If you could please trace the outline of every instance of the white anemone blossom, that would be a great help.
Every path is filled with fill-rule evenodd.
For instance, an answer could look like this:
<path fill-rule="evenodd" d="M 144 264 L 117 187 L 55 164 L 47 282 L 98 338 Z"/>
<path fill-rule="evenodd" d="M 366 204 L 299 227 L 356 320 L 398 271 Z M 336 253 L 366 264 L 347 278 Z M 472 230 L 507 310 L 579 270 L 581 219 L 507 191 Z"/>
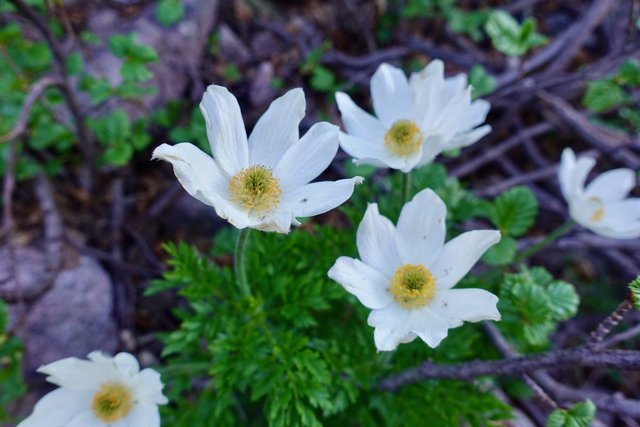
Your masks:
<path fill-rule="evenodd" d="M 568 204 L 571 218 L 581 225 L 597 234 L 607 237 L 618 239 L 631 239 L 640 237 L 640 198 L 628 198 L 629 193 L 636 186 L 636 174 L 633 170 L 625 168 L 616 169 L 605 172 L 595 178 L 585 187 L 585 183 L 588 175 L 596 163 L 593 158 L 584 156 L 577 159 L 574 153 L 570 148 L 566 148 L 562 154 L 558 175 L 562 193 Z"/>
<path fill-rule="evenodd" d="M 109 357 L 99 352 L 93 352 L 88 355 L 88 361 L 75 358 L 66 358 L 41 367 L 37 371 L 48 375 L 46 380 L 61 387 L 42 397 L 35 406 L 33 413 L 17 426 L 22 427 L 161 427 L 158 405 L 167 404 L 167 399 L 162 393 L 163 384 L 158 373 L 149 368 L 141 370 L 135 357 L 128 353 L 120 353 L 113 357 Z"/>
<path fill-rule="evenodd" d="M 496 306 L 498 298 L 490 292 L 480 289 L 452 289 L 469 271 L 485 251 L 500 240 L 500 232 L 493 230 L 477 230 L 465 232 L 445 244 L 445 227 L 446 207 L 442 200 L 430 189 L 424 189 L 403 207 L 396 227 L 385 217 L 379 214 L 377 204 L 370 204 L 358 228 L 356 241 L 360 259 L 340 257 L 327 274 L 356 297 L 363 305 L 372 310 L 368 318 L 368 324 L 375 328 L 374 335 L 375 345 L 379 351 L 392 351 L 401 343 L 407 343 L 418 337 L 434 349 L 448 335 L 448 329 L 461 326 L 464 321 L 475 322 L 487 319 L 501 320 Z"/>
<path fill-rule="evenodd" d="M 213 158 L 189 142 L 172 145 L 162 144 L 154 150 L 153 158 L 169 161 L 173 166 L 177 178 L 189 194 L 215 209 L 218 215 L 240 229 L 248 227 L 266 231 L 289 232 L 291 225 L 300 225 L 296 218 L 314 216 L 328 211 L 342 204 L 352 195 L 355 184 L 362 182 L 362 177 L 332 181 L 309 183 L 330 165 L 339 147 L 337 127 L 325 122 L 315 123 L 305 135 L 299 138 L 298 126 L 305 113 L 305 101 L 302 89 L 293 89 L 274 101 L 259 120 L 248 139 L 237 100 L 225 87 L 212 85 L 205 92 L 200 107 L 205 119 L 207 134 Z"/>
<path fill-rule="evenodd" d="M 341 92 L 336 93 L 336 100 L 347 133 L 340 133 L 340 146 L 359 163 L 396 169 L 407 172 L 416 167 L 432 162 L 435 157 L 443 151 L 465 147 L 474 143 L 491 131 L 490 125 L 483 125 L 491 104 L 484 100 L 471 101 L 471 88 L 464 73 L 445 79 L 443 62 L 439 60 L 432 60 L 421 72 L 411 74 L 409 81 L 402 70 L 388 64 L 381 64 L 371 79 L 371 94 L 376 118 L 358 107 L 349 96 Z"/>

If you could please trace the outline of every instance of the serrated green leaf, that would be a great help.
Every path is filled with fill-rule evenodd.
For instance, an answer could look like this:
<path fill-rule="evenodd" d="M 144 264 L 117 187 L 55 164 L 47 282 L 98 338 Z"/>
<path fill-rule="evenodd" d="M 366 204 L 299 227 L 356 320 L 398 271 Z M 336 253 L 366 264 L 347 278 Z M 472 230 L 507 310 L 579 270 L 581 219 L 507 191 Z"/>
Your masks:
<path fill-rule="evenodd" d="M 601 80 L 589 82 L 584 96 L 581 103 L 587 108 L 595 112 L 602 112 L 608 109 L 616 106 L 625 101 L 625 93 L 619 85 L 610 80 Z"/>
<path fill-rule="evenodd" d="M 549 337 L 555 329 L 555 324 L 548 322 L 537 324 L 526 324 L 522 326 L 523 335 L 526 341 L 531 345 L 537 347 L 543 346 L 549 341 Z"/>
<path fill-rule="evenodd" d="M 547 290 L 551 304 L 551 309 L 554 320 L 559 321 L 567 320 L 576 315 L 580 299 L 573 285 L 567 282 L 561 281 L 554 281 L 547 286 Z"/>
<path fill-rule="evenodd" d="M 133 33 L 127 35 L 119 34 L 113 35 L 109 37 L 108 44 L 111 51 L 114 55 L 121 58 L 125 57 L 127 53 L 129 48 L 134 42 L 135 35 Z"/>
<path fill-rule="evenodd" d="M 512 293 L 515 298 L 514 302 L 525 320 L 532 324 L 539 324 L 547 322 L 551 317 L 551 308 L 547 293 L 542 287 L 533 283 L 522 283 L 512 288 Z"/>
<path fill-rule="evenodd" d="M 499 196 L 494 201 L 493 208 L 490 213 L 490 218 L 503 234 L 515 237 L 522 235 L 531 227 L 535 220 L 538 210 L 538 203 L 534 194 L 527 187 L 521 186 L 510 188 Z"/>
<path fill-rule="evenodd" d="M 123 63 L 120 70 L 122 78 L 127 81 L 140 81 L 138 82 L 146 81 L 152 78 L 153 74 L 145 65 L 145 64 L 136 60 L 128 60 Z"/>
<path fill-rule="evenodd" d="M 495 90 L 497 86 L 497 82 L 495 78 L 487 73 L 485 69 L 482 65 L 476 64 L 471 69 L 469 73 L 469 83 L 473 88 L 472 96 L 474 99 L 485 94 L 491 93 Z"/>
<path fill-rule="evenodd" d="M 83 62 L 82 57 L 79 52 L 75 52 L 68 55 L 65 60 L 67 71 L 69 75 L 77 75 L 82 71 L 83 67 Z"/>
<path fill-rule="evenodd" d="M 105 146 L 109 146 L 122 145 L 131 135 L 131 123 L 129 117 L 122 109 L 119 109 L 106 116 L 101 117 L 90 122 L 90 126 L 93 130 L 98 141 Z"/>
<path fill-rule="evenodd" d="M 624 84 L 634 87 L 640 86 L 640 62 L 637 60 L 626 60 L 620 67 L 618 73 L 618 79 Z"/>
<path fill-rule="evenodd" d="M 325 67 L 321 66 L 317 66 L 312 69 L 310 83 L 312 87 L 316 90 L 323 92 L 329 92 L 335 89 L 336 83 L 336 78 L 334 73 L 330 70 Z"/>
<path fill-rule="evenodd" d="M 568 410 L 564 409 L 555 409 L 550 415 L 547 420 L 547 427 L 588 427 L 592 424 L 596 411 L 596 407 L 591 400 L 587 399 L 586 401 L 578 403 Z"/>
<path fill-rule="evenodd" d="M 507 265 L 511 263 L 515 257 L 517 246 L 517 242 L 512 238 L 508 236 L 502 236 L 500 242 L 493 246 L 483 255 L 482 260 L 487 264 L 491 266 L 496 266 Z"/>
<path fill-rule="evenodd" d="M 132 43 L 129 47 L 127 52 L 129 57 L 137 60 L 144 63 L 157 62 L 158 58 L 157 52 L 150 46 L 142 44 L 136 43 Z"/>
<path fill-rule="evenodd" d="M 103 158 L 106 163 L 113 166 L 123 166 L 127 164 L 133 155 L 133 148 L 130 144 L 126 143 L 121 143 L 123 144 L 118 144 L 107 147 L 103 155 Z"/>
<path fill-rule="evenodd" d="M 157 3 L 156 10 L 156 20 L 163 25 L 169 26 L 175 24 L 183 18 L 185 10 L 184 6 L 180 0 L 161 0 Z"/>
<path fill-rule="evenodd" d="M 8 310 L 4 302 L 0 299 L 0 336 L 3 334 L 6 329 L 8 322 Z"/>
<path fill-rule="evenodd" d="M 537 33 L 536 28 L 535 21 L 531 18 L 526 19 L 521 25 L 507 12 L 500 10 L 495 10 L 489 16 L 485 25 L 485 30 L 491 39 L 494 47 L 498 50 L 507 55 L 514 56 L 519 56 L 524 54 L 530 49 L 541 45 L 547 43 L 547 38 Z"/>

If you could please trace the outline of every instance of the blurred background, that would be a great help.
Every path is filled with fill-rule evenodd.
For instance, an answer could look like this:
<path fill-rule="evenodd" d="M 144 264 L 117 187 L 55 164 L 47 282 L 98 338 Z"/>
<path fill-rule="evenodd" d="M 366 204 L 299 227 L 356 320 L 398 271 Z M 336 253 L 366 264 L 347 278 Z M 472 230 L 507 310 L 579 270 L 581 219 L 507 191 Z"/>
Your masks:
<path fill-rule="evenodd" d="M 640 3 L 631 0 L 499 1 L 450 0 L 298 1 L 236 0 L 0 0 L 0 168 L 3 172 L 0 257 L 0 414 L 30 412 L 44 379 L 34 371 L 39 365 L 72 355 L 83 357 L 92 349 L 133 351 L 145 364 L 157 363 L 161 347 L 155 333 L 174 330 L 179 323 L 170 310 L 181 302 L 175 295 L 159 294 L 145 299 L 142 292 L 165 270 L 163 242 L 185 240 L 209 251 L 213 233 L 224 225 L 213 210 L 186 195 L 167 164 L 149 161 L 152 149 L 161 143 L 190 141 L 209 151 L 199 103 L 207 84 L 225 85 L 238 98 L 249 129 L 273 99 L 293 87 L 304 87 L 308 109 L 300 130 L 321 119 L 340 124 L 333 93 L 346 90 L 361 105 L 369 105 L 369 78 L 383 61 L 415 72 L 437 57 L 445 62 L 447 76 L 466 72 L 477 96 L 490 100 L 492 133 L 473 146 L 440 159 L 451 175 L 460 179 L 478 196 L 493 197 L 513 185 L 528 185 L 538 198 L 541 210 L 535 229 L 517 244 L 528 245 L 566 220 L 567 210 L 556 180 L 557 164 L 564 146 L 597 157 L 601 169 L 640 167 Z M 624 295 L 626 283 L 640 271 L 639 241 L 609 240 L 580 229 L 537 256 L 551 270 L 583 283 L 581 315 L 562 325 L 553 340 L 564 343 L 579 339 Z M 374 180 L 388 171 L 356 170 L 342 151 L 324 175 L 331 178 L 362 173 Z M 621 379 L 626 390 L 639 395 L 640 376 Z M 348 224 L 340 212 L 331 212 L 316 221 Z M 219 257 L 215 262 L 230 265 L 230 257 Z"/>

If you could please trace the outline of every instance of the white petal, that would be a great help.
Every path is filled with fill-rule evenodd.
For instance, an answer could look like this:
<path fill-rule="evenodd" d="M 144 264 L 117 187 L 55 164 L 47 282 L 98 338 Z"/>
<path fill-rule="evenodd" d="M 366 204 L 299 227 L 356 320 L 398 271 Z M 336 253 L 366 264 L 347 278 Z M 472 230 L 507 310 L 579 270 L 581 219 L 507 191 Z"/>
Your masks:
<path fill-rule="evenodd" d="M 286 212 L 293 212 L 296 217 L 308 217 L 318 215 L 326 212 L 337 207 L 349 199 L 353 193 L 355 185 L 363 182 L 362 177 L 353 177 L 355 178 L 344 179 L 336 181 L 326 181 L 310 183 L 283 195 L 278 210 Z"/>
<path fill-rule="evenodd" d="M 78 415 L 63 426 L 66 427 L 106 427 L 109 425 L 97 419 L 91 410 L 88 410 Z"/>
<path fill-rule="evenodd" d="M 369 204 L 366 211 L 363 219 L 359 225 L 357 232 L 356 239 L 357 246 L 360 257 L 364 263 L 375 267 L 387 277 L 390 278 L 394 275 L 397 268 L 401 265 L 396 247 L 395 238 L 395 228 L 389 219 L 383 216 L 379 213 L 377 204 Z"/>
<path fill-rule="evenodd" d="M 41 427 L 62 426 L 79 414 L 90 408 L 91 401 L 93 397 L 93 392 L 84 390 L 71 390 L 62 388 L 53 391 L 41 398 L 36 404 L 32 414 L 20 423 L 17 427 Z"/>
<path fill-rule="evenodd" d="M 471 103 L 471 107 L 467 110 L 466 119 L 466 124 L 469 129 L 473 128 L 485 122 L 488 113 L 490 109 L 490 104 L 488 101 L 481 99 L 477 99 Z"/>
<path fill-rule="evenodd" d="M 39 368 L 38 372 L 48 375 L 46 380 L 52 383 L 68 389 L 96 390 L 100 384 L 109 379 L 112 370 L 103 370 L 90 361 L 82 360 L 75 358 L 65 358 Z"/>
<path fill-rule="evenodd" d="M 471 93 L 469 88 L 467 90 L 450 100 L 444 110 L 442 111 L 441 116 L 432 132 L 441 136 L 445 141 L 449 141 L 461 129 L 463 122 L 461 119 L 470 105 L 471 99 Z"/>
<path fill-rule="evenodd" d="M 460 235 L 446 243 L 438 259 L 430 270 L 436 280 L 436 288 L 439 290 L 448 289 L 454 286 L 466 275 L 484 253 L 488 249 L 500 240 L 500 232 L 495 230 L 473 230 Z"/>
<path fill-rule="evenodd" d="M 191 196 L 210 206 L 214 205 L 211 199 L 211 194 L 217 194 L 223 196 L 228 197 L 228 181 L 224 176 L 213 159 L 194 145 L 189 143 L 181 143 L 173 146 L 167 144 L 163 144 L 156 148 L 153 153 L 153 159 L 161 159 L 171 163 L 175 174 L 180 183 Z"/>
<path fill-rule="evenodd" d="M 242 169 L 248 167 L 248 148 L 246 132 L 238 103 L 235 97 L 224 87 L 211 85 L 207 89 L 200 104 L 200 108 L 205 119 L 207 134 L 214 158 L 227 177 L 230 178 Z"/>
<path fill-rule="evenodd" d="M 418 167 L 427 164 L 431 163 L 435 158 L 438 155 L 443 151 L 448 148 L 449 143 L 448 143 L 439 135 L 429 135 L 425 140 L 422 145 L 421 157 L 417 165 Z"/>
<path fill-rule="evenodd" d="M 585 182 L 589 173 L 595 164 L 595 159 L 588 157 L 582 157 L 576 160 L 575 156 L 572 150 L 568 148 L 563 151 L 561 163 L 558 174 L 563 194 L 567 201 L 575 197 L 583 194 Z"/>
<path fill-rule="evenodd" d="M 568 202 L 573 197 L 572 190 L 572 176 L 576 161 L 575 154 L 571 148 L 565 148 L 562 153 L 561 160 L 558 170 L 558 178 L 563 196 Z"/>
<path fill-rule="evenodd" d="M 127 417 L 130 427 L 160 427 L 161 423 L 158 407 L 154 405 L 140 404 L 136 404 L 130 413 Z"/>
<path fill-rule="evenodd" d="M 385 307 L 393 302 L 393 298 L 388 289 L 389 284 L 388 279 L 374 268 L 365 264 L 359 260 L 343 256 L 337 259 L 335 263 L 328 272 L 329 277 L 343 286 L 349 292 L 358 298 L 361 303 L 368 308 L 377 309 Z"/>
<path fill-rule="evenodd" d="M 299 225 L 300 223 L 296 221 L 293 212 L 287 211 L 289 212 L 273 212 L 259 219 L 257 224 L 251 226 L 251 227 L 258 230 L 268 232 L 275 232 L 283 234 L 289 233 L 292 225 Z M 285 208 L 290 209 L 290 208 L 281 206 L 281 208 Z"/>
<path fill-rule="evenodd" d="M 446 290 L 438 290 L 434 298 L 429 307 L 447 321 L 451 329 L 462 325 L 463 321 L 472 322 L 477 322 L 483 320 L 500 320 L 501 316 L 497 309 L 498 297 L 487 291 L 480 289 L 450 289 Z"/>
<path fill-rule="evenodd" d="M 121 352 L 116 355 L 113 360 L 115 364 L 120 370 L 124 371 L 127 375 L 132 376 L 136 375 L 140 371 L 140 367 L 138 361 L 134 356 L 129 353 Z"/>
<path fill-rule="evenodd" d="M 131 387 L 137 401 L 152 404 L 166 404 L 168 401 L 167 397 L 162 394 L 163 384 L 162 385 L 160 374 L 152 369 L 148 368 L 141 371 L 132 381 Z"/>
<path fill-rule="evenodd" d="M 452 149 L 463 148 L 473 144 L 489 133 L 490 133 L 491 129 L 491 125 L 485 125 L 464 133 L 459 133 L 454 136 L 447 144 L 446 149 L 450 150 Z"/>
<path fill-rule="evenodd" d="M 444 318 L 434 311 L 428 306 L 423 308 L 412 310 L 412 314 L 410 322 L 410 330 L 418 335 L 429 347 L 434 348 L 438 346 L 443 339 L 447 337 L 448 333 L 448 323 Z"/>
<path fill-rule="evenodd" d="M 340 111 L 343 124 L 348 133 L 352 136 L 372 142 L 378 141 L 382 142 L 381 139 L 385 133 L 385 128 L 380 121 L 357 106 L 347 94 L 338 91 L 335 96 L 338 108 Z"/>
<path fill-rule="evenodd" d="M 402 119 L 409 119 L 412 117 L 413 97 L 406 76 L 403 71 L 388 64 L 382 63 L 371 78 L 371 93 L 374 109 L 379 120 L 388 128 L 396 121 Z"/>
<path fill-rule="evenodd" d="M 455 96 L 466 89 L 468 85 L 468 82 L 466 74 L 462 73 L 455 76 L 446 79 L 445 84 L 447 88 L 447 92 L 450 97 Z"/>
<path fill-rule="evenodd" d="M 313 125 L 305 135 L 297 142 L 292 145 L 284 155 L 275 169 L 274 174 L 279 180 L 283 192 L 294 190 L 308 183 L 322 173 L 331 163 L 339 147 L 338 132 L 338 127 L 326 122 L 321 122 Z"/>
<path fill-rule="evenodd" d="M 443 247 L 446 230 L 445 222 L 446 214 L 446 207 L 442 200 L 430 189 L 425 189 L 420 192 L 409 202 L 403 206 L 397 225 L 395 240 L 401 264 L 421 264 L 427 267 L 431 266 L 437 259 Z"/>
<path fill-rule="evenodd" d="M 414 99 L 414 117 L 417 123 L 422 123 L 424 128 L 428 133 L 435 124 L 435 120 L 441 115 L 442 111 L 446 106 L 448 93 L 444 78 L 444 65 L 442 61 L 438 60 L 432 60 L 424 69 L 418 73 L 412 73 L 410 82 Z"/>
<path fill-rule="evenodd" d="M 401 170 L 411 170 L 417 161 L 421 153 L 419 152 L 407 158 L 392 155 L 384 147 L 384 134 L 381 135 L 379 139 L 373 140 L 368 140 L 362 139 L 340 132 L 339 135 L 340 145 L 345 152 L 356 159 L 358 164 L 377 164 L 381 163 L 390 168 Z"/>
<path fill-rule="evenodd" d="M 586 195 L 596 197 L 605 202 L 612 201 L 617 201 L 625 198 L 636 185 L 636 175 L 634 170 L 623 168 L 608 171 L 598 176 L 587 186 L 585 191 Z"/>
<path fill-rule="evenodd" d="M 273 101 L 268 109 L 257 122 L 249 138 L 249 161 L 250 165 L 259 164 L 271 169 L 275 169 L 284 154 L 292 145 L 298 141 L 299 135 L 298 127 L 305 113 L 305 103 L 304 92 L 300 87 L 289 91 L 284 95 Z"/>
<path fill-rule="evenodd" d="M 395 349 L 399 343 L 404 342 L 414 334 L 418 335 L 427 345 L 434 348 L 447 336 L 448 324 L 446 320 L 433 311 L 428 306 L 418 309 L 404 309 L 399 305 L 394 303 L 382 309 L 372 310 L 368 318 L 368 324 L 376 328 L 374 336 L 376 340 L 376 347 L 381 351 L 389 351 Z"/>

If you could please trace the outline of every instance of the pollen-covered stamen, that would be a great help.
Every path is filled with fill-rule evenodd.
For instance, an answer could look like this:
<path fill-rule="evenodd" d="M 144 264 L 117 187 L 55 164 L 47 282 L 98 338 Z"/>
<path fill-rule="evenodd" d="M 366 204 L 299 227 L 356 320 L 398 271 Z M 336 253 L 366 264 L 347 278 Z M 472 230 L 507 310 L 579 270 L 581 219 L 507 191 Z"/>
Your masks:
<path fill-rule="evenodd" d="M 389 290 L 394 297 L 395 301 L 406 308 L 417 308 L 428 304 L 433 298 L 436 292 L 435 285 L 435 279 L 429 270 L 422 265 L 405 264 L 397 269 L 391 281 Z"/>
<path fill-rule="evenodd" d="M 594 212 L 591 217 L 591 221 L 594 222 L 598 222 L 602 220 L 605 214 L 605 210 L 604 210 L 602 201 L 600 198 L 596 197 L 591 197 L 588 199 L 592 201 L 598 206 Z"/>
<path fill-rule="evenodd" d="M 271 170 L 261 165 L 255 165 L 242 170 L 232 177 L 229 183 L 229 190 L 233 201 L 240 205 L 243 209 L 260 212 L 266 212 L 271 211 L 277 208 L 279 204 L 282 191 L 278 179 L 274 177 Z"/>
<path fill-rule="evenodd" d="M 111 423 L 119 420 L 127 416 L 133 407 L 134 401 L 130 389 L 124 385 L 115 383 L 107 383 L 100 386 L 93 398 L 91 407 L 95 417 L 104 422 Z"/>
<path fill-rule="evenodd" d="M 414 122 L 407 120 L 397 120 L 386 133 L 384 139 L 385 148 L 392 154 L 405 157 L 417 152 L 419 150 L 424 138 L 422 133 L 418 127 Z"/>

